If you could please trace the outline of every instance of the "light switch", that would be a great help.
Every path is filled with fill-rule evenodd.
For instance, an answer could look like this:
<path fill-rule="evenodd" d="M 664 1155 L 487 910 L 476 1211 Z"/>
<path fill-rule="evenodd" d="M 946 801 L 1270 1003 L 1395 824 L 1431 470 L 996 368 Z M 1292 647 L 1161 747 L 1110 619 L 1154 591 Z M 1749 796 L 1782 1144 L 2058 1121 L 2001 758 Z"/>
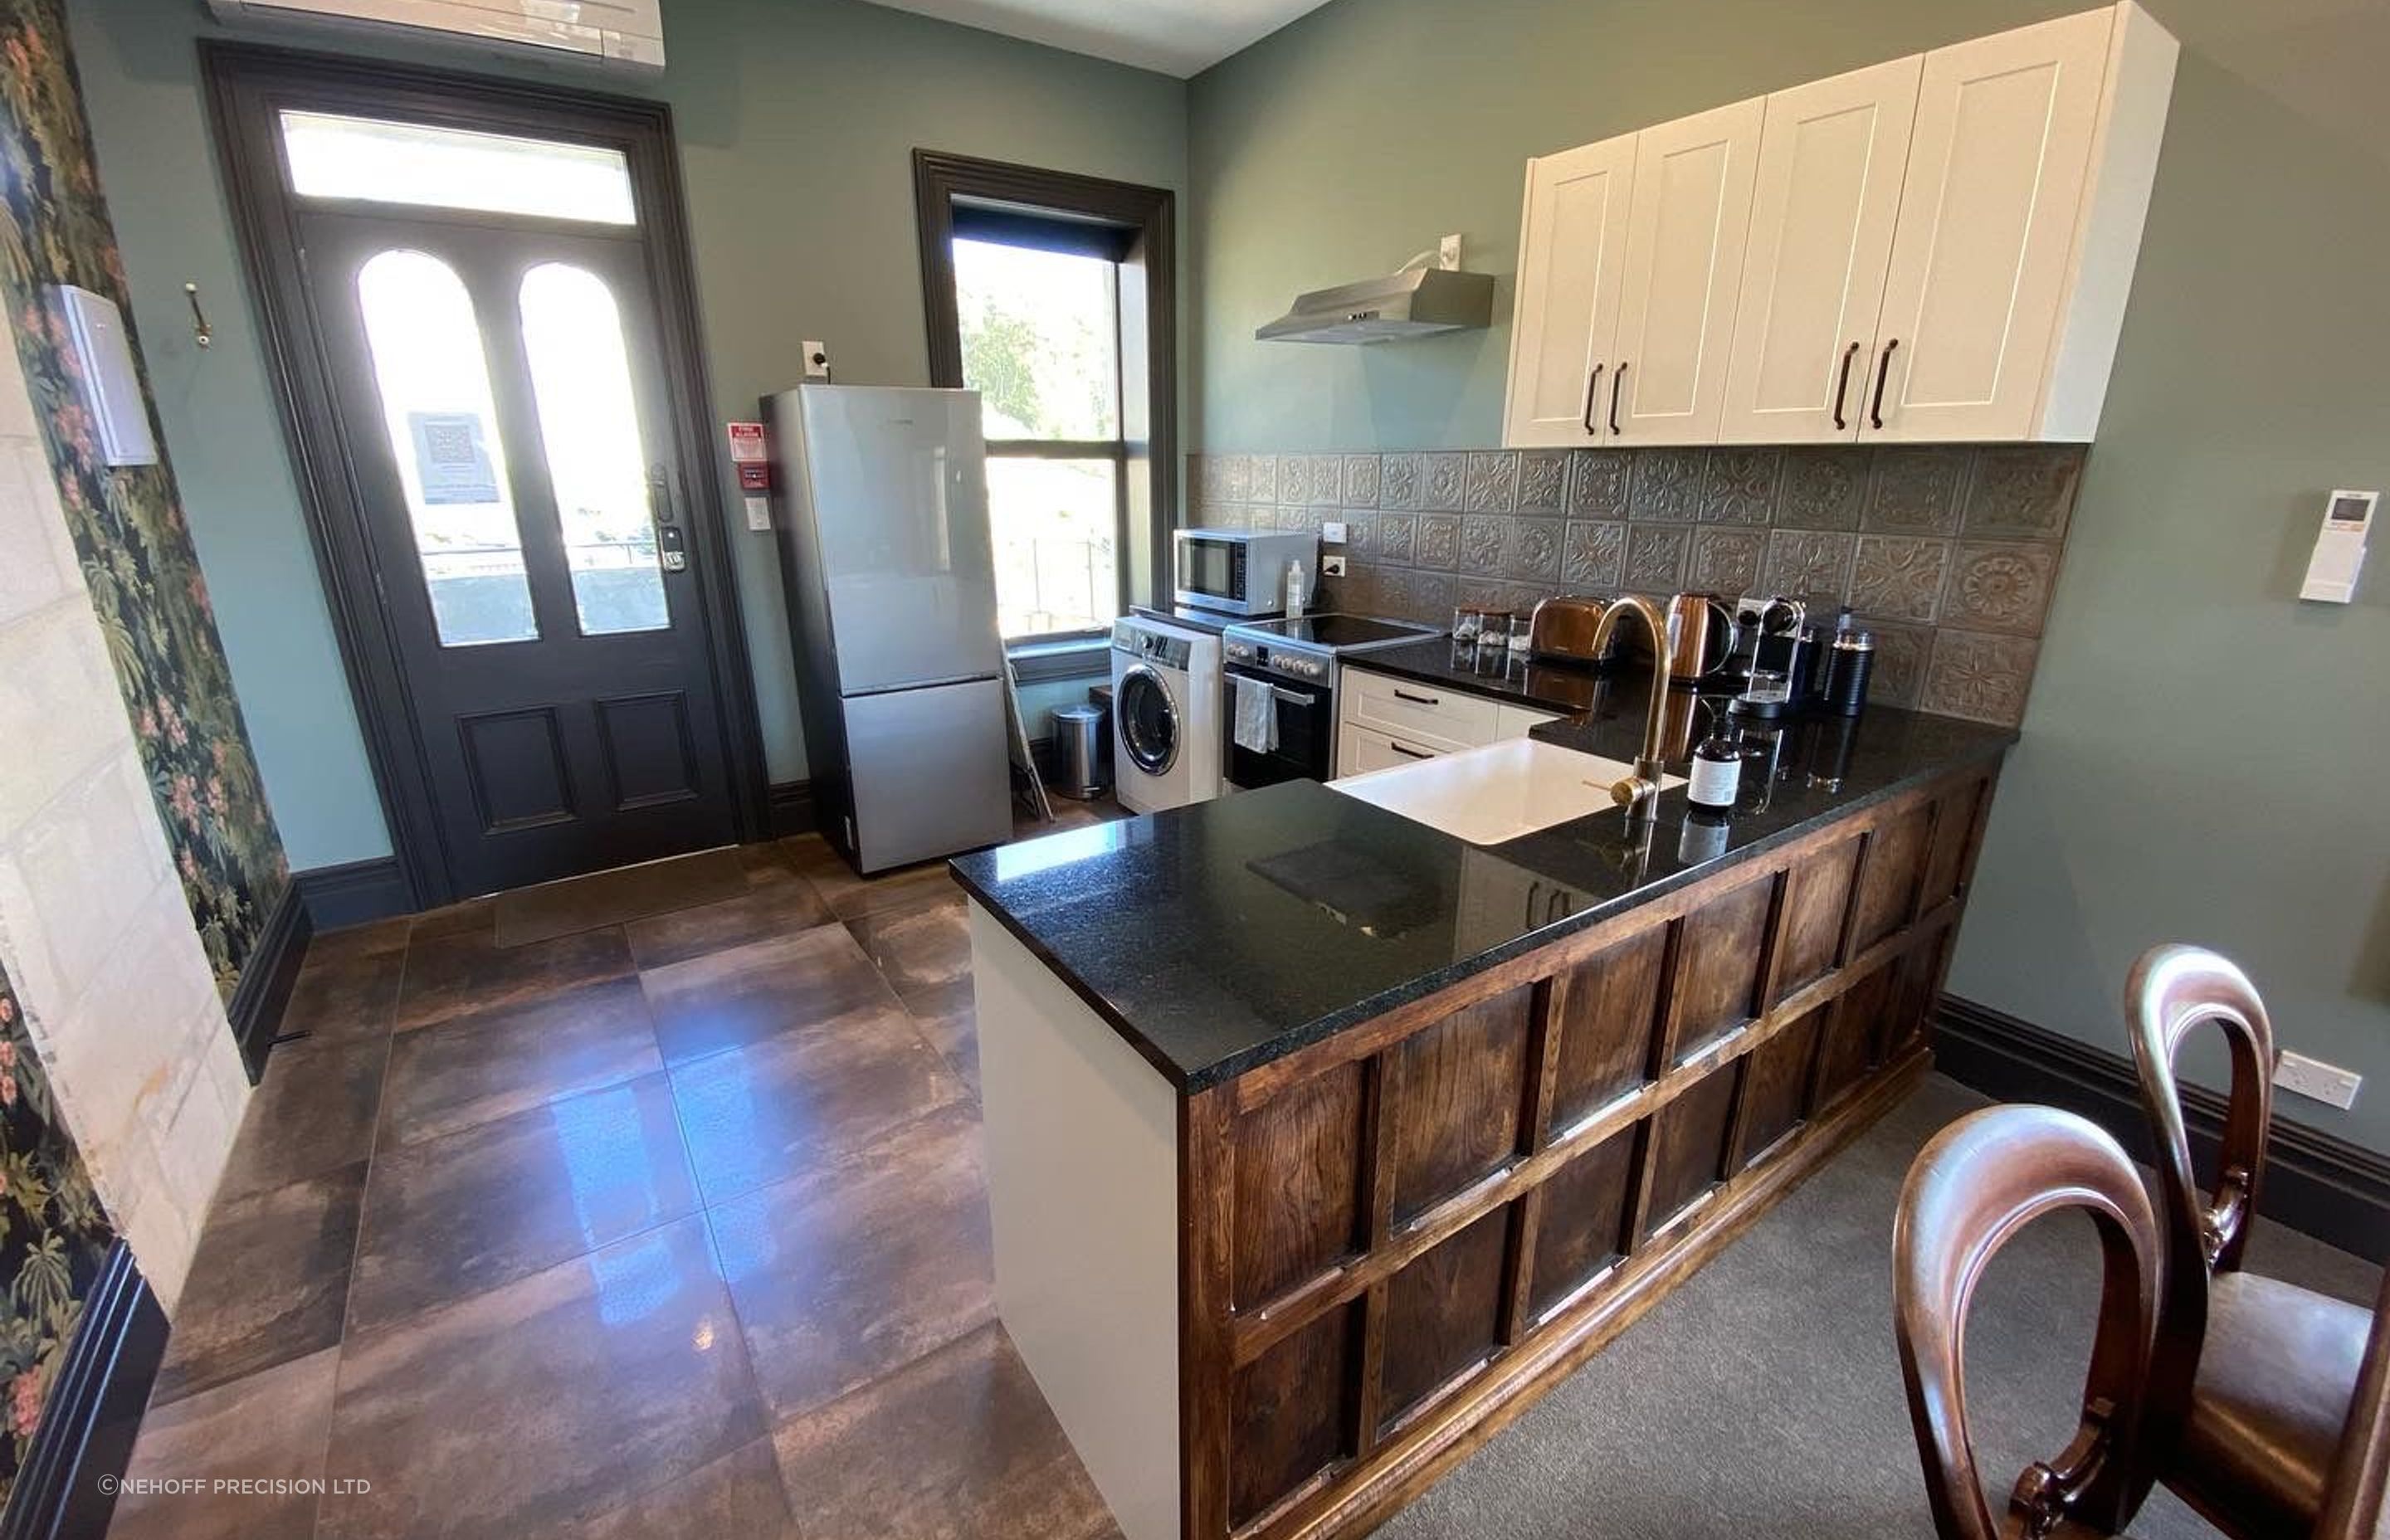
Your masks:
<path fill-rule="evenodd" d="M 768 499 L 763 496 L 749 495 L 744 498 L 744 508 L 747 529 L 755 532 L 769 532 L 772 526 Z"/>
<path fill-rule="evenodd" d="M 1345 543 L 1347 538 L 1347 525 L 1345 521 L 1334 520 L 1326 520 L 1321 525 L 1321 539 L 1324 543 L 1340 545 Z"/>

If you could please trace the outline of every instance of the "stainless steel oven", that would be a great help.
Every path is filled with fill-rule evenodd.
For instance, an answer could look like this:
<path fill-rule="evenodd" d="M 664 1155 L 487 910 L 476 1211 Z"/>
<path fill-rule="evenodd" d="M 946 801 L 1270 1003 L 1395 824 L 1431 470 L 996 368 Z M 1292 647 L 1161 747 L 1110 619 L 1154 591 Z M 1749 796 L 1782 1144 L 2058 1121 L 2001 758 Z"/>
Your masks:
<path fill-rule="evenodd" d="M 1290 562 L 1301 562 L 1306 575 L 1306 591 L 1316 587 L 1318 540 L 1315 533 L 1223 530 L 1183 529 L 1176 532 L 1176 598 L 1179 604 L 1240 616 L 1274 615 L 1284 610 L 1286 572 Z"/>
<path fill-rule="evenodd" d="M 1229 706 L 1223 734 L 1224 778 L 1232 786 L 1250 789 L 1299 779 L 1328 780 L 1333 776 L 1334 733 L 1337 711 L 1334 686 L 1291 680 L 1253 663 L 1226 663 Z M 1262 681 L 1272 690 L 1276 719 L 1275 750 L 1264 754 L 1237 745 L 1233 704 L 1239 677 Z"/>

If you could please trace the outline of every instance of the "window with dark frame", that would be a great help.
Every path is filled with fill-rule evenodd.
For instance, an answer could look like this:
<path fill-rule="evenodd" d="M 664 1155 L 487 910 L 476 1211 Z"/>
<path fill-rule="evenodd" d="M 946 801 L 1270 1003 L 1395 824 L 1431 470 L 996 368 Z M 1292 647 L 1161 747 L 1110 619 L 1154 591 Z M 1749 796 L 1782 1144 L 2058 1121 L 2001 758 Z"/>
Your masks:
<path fill-rule="evenodd" d="M 1009 644 L 1101 636 L 1134 597 L 1155 591 L 1174 497 L 1170 192 L 919 151 L 915 160 L 933 383 L 982 392 L 1000 624 Z"/>
<path fill-rule="evenodd" d="M 1124 607 L 1122 552 L 1127 546 L 1126 443 L 1123 431 L 1119 263 L 1126 244 L 1124 233 L 1102 225 L 1075 225 L 957 203 L 951 256 L 964 385 L 981 392 L 988 457 L 987 479 L 1000 624 L 1008 641 L 1090 635 L 1106 631 Z"/>

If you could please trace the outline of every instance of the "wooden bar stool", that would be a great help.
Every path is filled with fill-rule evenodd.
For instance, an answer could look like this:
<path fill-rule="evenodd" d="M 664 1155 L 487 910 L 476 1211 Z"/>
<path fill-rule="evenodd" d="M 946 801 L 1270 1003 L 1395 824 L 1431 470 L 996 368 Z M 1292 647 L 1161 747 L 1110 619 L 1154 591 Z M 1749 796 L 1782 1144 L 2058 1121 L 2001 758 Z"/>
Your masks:
<path fill-rule="evenodd" d="M 1903 1187 L 1893 1241 L 1895 1328 L 1911 1416 L 1937 1531 L 1947 1540 L 2117 1534 L 2149 1489 L 2138 1454 L 2159 1288 L 2161 1237 L 2149 1197 L 2136 1168 L 2112 1136 L 2077 1115 L 2036 1106 L 2001 1106 L 1976 1111 L 1944 1129 L 1921 1150 Z M 2102 1259 L 2102 1298 L 2077 1433 L 2062 1454 L 2028 1467 L 2012 1488 L 2007 1513 L 1997 1526 L 1983 1495 L 1964 1401 L 1962 1337 L 1973 1292 L 1989 1260 L 2029 1222 L 2070 1208 L 2088 1211 L 2097 1228 Z"/>
<path fill-rule="evenodd" d="M 2316 1533 L 2374 1318 L 2360 1307 L 2242 1270 L 2242 1264 L 2264 1173 L 2274 1053 L 2270 1024 L 2257 993 L 2239 969 L 2217 954 L 2189 946 L 2161 945 L 2141 956 L 2127 986 L 2127 1004 L 2143 1097 L 2155 1136 L 2166 1252 L 2148 1397 L 2147 1469 L 2219 1528 L 2242 1536 L 2299 1536 Z M 2210 1022 L 2222 1030 L 2231 1057 L 2231 1088 L 2214 1196 L 2203 1200 L 2195 1182 L 2174 1063 L 2188 1034 Z"/>

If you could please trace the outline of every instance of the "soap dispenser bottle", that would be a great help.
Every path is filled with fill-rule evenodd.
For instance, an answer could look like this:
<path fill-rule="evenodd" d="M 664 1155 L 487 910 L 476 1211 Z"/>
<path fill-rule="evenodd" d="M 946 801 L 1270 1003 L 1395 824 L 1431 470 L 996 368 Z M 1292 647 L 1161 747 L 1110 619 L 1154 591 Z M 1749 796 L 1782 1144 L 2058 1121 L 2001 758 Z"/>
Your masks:
<path fill-rule="evenodd" d="M 1715 814 L 1724 814 L 1733 807 L 1739 789 L 1741 752 L 1739 730 L 1728 711 L 1715 712 L 1710 735 L 1693 751 L 1687 797 L 1693 808 Z"/>
<path fill-rule="evenodd" d="M 1285 612 L 1289 619 L 1300 618 L 1305 613 L 1306 600 L 1306 573 L 1303 563 L 1299 560 L 1289 560 L 1285 582 Z"/>

